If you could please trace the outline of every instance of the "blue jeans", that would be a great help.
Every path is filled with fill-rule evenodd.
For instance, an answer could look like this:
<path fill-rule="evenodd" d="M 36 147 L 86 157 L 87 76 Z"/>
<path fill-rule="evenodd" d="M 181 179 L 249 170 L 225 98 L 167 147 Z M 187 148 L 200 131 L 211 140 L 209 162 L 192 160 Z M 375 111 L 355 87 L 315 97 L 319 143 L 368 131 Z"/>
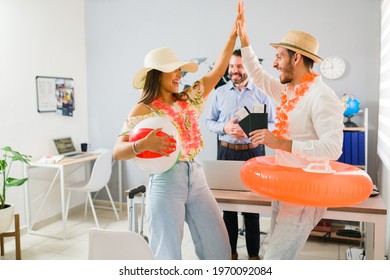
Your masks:
<path fill-rule="evenodd" d="M 296 205 L 275 200 L 272 203 L 272 209 L 271 224 L 270 237 L 267 248 L 263 257 L 264 260 L 292 260 L 297 259 L 307 240 L 311 231 L 318 223 L 326 212 L 327 208 Z"/>
<path fill-rule="evenodd" d="M 179 161 L 174 167 L 164 173 L 151 175 L 146 197 L 146 203 L 148 218 L 149 229 L 151 234 L 150 245 L 155 255 L 156 259 L 163 260 L 182 260 L 181 247 L 183 236 L 184 220 L 188 225 L 190 230 L 196 253 L 199 259 L 218 260 L 227 260 L 231 258 L 231 253 L 227 231 L 222 218 L 222 213 L 207 184 L 202 167 L 199 162 L 193 161 L 183 162 Z"/>

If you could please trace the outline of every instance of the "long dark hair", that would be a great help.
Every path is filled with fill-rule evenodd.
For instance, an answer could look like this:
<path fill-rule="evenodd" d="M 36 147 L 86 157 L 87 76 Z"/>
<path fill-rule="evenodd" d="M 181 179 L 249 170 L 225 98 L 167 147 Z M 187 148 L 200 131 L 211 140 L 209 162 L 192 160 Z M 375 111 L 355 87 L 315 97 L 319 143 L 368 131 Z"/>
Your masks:
<path fill-rule="evenodd" d="M 145 83 L 140 100 L 138 103 L 142 103 L 149 104 L 154 100 L 157 98 L 159 92 L 160 84 L 160 79 L 162 72 L 158 70 L 154 69 L 151 69 L 147 74 L 145 79 Z"/>

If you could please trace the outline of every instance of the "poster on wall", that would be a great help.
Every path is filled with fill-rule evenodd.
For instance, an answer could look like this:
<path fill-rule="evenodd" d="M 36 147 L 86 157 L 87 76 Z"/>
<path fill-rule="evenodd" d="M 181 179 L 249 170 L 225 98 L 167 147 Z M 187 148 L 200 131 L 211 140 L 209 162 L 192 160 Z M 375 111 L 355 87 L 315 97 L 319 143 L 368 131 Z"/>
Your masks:
<path fill-rule="evenodd" d="M 37 100 L 38 112 L 57 112 L 57 114 L 64 116 L 73 116 L 73 111 L 75 110 L 74 97 L 74 82 L 72 78 L 49 77 L 43 76 L 36 76 L 37 96 Z"/>

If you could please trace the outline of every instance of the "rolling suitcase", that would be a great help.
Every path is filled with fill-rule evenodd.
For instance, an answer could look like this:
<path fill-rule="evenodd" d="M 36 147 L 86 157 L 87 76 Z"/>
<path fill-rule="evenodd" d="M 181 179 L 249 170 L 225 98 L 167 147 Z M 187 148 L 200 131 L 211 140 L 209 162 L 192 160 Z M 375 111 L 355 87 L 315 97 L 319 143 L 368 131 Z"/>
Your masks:
<path fill-rule="evenodd" d="M 130 190 L 128 196 L 130 202 L 129 205 L 128 221 L 129 223 L 129 230 L 138 233 L 148 242 L 148 237 L 144 235 L 143 230 L 143 224 L 145 212 L 145 195 L 146 189 L 145 185 L 141 185 L 135 188 L 131 189 Z M 137 210 L 135 207 L 134 199 L 137 194 L 141 194 L 141 221 L 140 230 L 138 231 Z"/>

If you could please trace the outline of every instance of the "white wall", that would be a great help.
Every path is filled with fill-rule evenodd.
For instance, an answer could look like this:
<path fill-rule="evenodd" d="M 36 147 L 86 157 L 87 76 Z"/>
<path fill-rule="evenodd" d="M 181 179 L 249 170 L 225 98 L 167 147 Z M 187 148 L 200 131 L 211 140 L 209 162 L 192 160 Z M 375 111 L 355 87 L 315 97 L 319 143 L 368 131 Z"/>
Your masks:
<path fill-rule="evenodd" d="M 34 161 L 44 155 L 56 153 L 52 139 L 56 137 L 72 136 L 77 146 L 81 142 L 88 141 L 88 128 L 85 43 L 84 22 L 84 0 L 0 0 L 0 104 L 0 147 L 8 145 L 21 152 L 32 156 Z M 37 113 L 37 106 L 35 77 L 39 75 L 44 76 L 68 77 L 73 78 L 75 83 L 75 99 L 76 109 L 73 117 L 66 117 L 51 113 Z M 9 189 L 8 200 L 15 203 L 16 211 L 21 213 L 22 219 L 21 223 L 25 225 L 24 212 L 24 193 L 22 188 Z M 60 206 L 56 199 L 45 208 L 45 215 L 50 216 L 59 212 Z M 36 197 L 40 185 L 34 184 L 30 187 L 32 198 Z M 15 173 L 22 174 L 22 169 L 15 168 Z M 58 198 L 58 192 L 53 194 L 53 198 Z"/>
<path fill-rule="evenodd" d="M 379 159 L 378 160 L 378 185 L 381 186 L 381 196 L 384 202 L 387 207 L 387 209 L 389 209 L 390 201 L 390 171 L 383 162 Z M 390 234 L 389 236 L 390 228 L 390 218 L 388 214 L 387 218 L 386 227 L 387 236 L 386 234 L 386 246 L 385 251 L 389 257 L 390 253 Z"/>

